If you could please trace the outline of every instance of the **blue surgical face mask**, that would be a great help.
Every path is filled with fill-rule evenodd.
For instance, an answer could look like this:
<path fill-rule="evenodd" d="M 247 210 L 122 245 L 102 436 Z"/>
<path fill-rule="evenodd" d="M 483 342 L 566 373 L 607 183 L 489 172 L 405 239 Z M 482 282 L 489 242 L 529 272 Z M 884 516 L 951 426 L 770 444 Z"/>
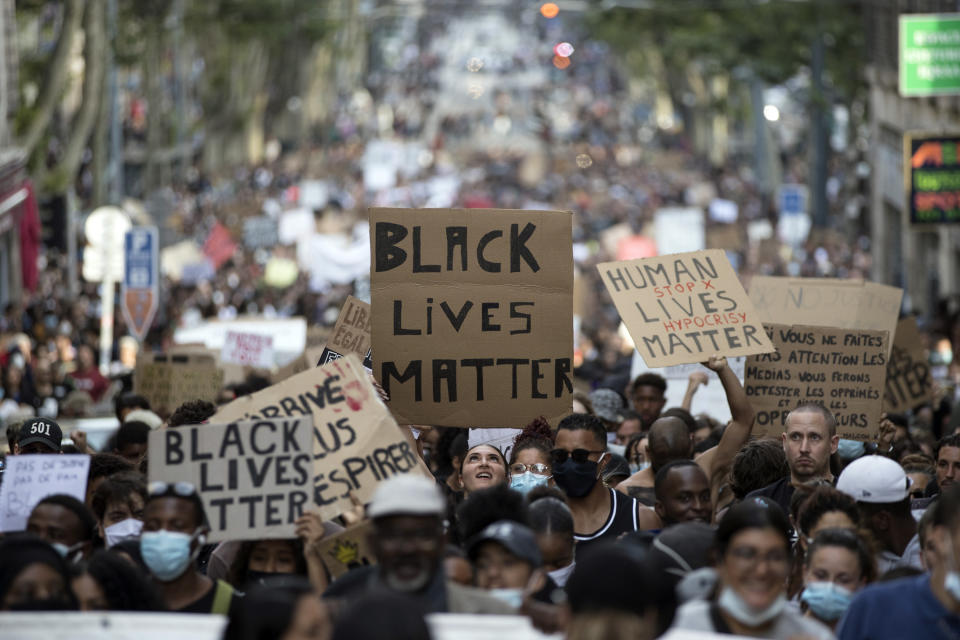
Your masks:
<path fill-rule="evenodd" d="M 141 554 L 145 563 L 153 575 L 162 582 L 170 582 L 184 574 L 196 554 L 191 553 L 191 546 L 196 534 L 192 535 L 164 530 L 141 533 L 140 541 Z M 201 534 L 197 550 L 204 544 L 204 538 Z"/>
<path fill-rule="evenodd" d="M 76 562 L 79 558 L 78 552 L 80 551 L 84 543 L 80 542 L 69 547 L 62 543 L 52 543 L 52 545 L 59 555 L 69 562 Z"/>
<path fill-rule="evenodd" d="M 526 494 L 536 487 L 546 485 L 550 477 L 536 474 L 530 471 L 511 476 L 510 488 L 523 494 Z"/>
<path fill-rule="evenodd" d="M 807 585 L 801 595 L 801 600 L 806 603 L 815 616 L 819 619 L 826 622 L 834 622 L 842 616 L 850 605 L 853 595 L 850 591 L 831 582 L 814 582 Z"/>
<path fill-rule="evenodd" d="M 860 441 L 845 439 L 840 439 L 838 446 L 838 453 L 840 457 L 845 460 L 850 460 L 855 459 L 863 455 L 865 451 L 864 443 Z"/>
<path fill-rule="evenodd" d="M 486 591 L 489 595 L 505 603 L 515 609 L 519 610 L 523 602 L 523 590 L 516 588 L 497 588 Z"/>
<path fill-rule="evenodd" d="M 646 469 L 650 466 L 650 462 L 645 462 L 641 463 L 630 463 L 629 466 L 632 475 L 633 474 Z"/>
<path fill-rule="evenodd" d="M 571 562 L 569 565 L 553 571 L 547 572 L 550 577 L 559 587 L 564 588 L 575 566 L 575 562 Z"/>

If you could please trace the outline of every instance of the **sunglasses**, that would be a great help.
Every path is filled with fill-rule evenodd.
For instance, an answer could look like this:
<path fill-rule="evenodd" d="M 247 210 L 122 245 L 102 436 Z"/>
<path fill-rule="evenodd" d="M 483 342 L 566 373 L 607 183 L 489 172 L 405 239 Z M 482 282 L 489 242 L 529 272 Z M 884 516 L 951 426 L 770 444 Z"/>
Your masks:
<path fill-rule="evenodd" d="M 572 458 L 575 463 L 582 463 L 587 462 L 590 454 L 602 454 L 606 452 L 602 451 L 593 451 L 579 448 L 569 452 L 564 449 L 553 449 L 550 453 L 553 464 L 558 465 L 562 464 L 568 460 L 568 458 Z"/>
<path fill-rule="evenodd" d="M 181 481 L 170 483 L 159 481 L 153 481 L 148 486 L 148 495 L 152 497 L 164 495 L 171 493 L 181 497 L 191 497 L 198 494 L 196 487 L 191 482 Z"/>

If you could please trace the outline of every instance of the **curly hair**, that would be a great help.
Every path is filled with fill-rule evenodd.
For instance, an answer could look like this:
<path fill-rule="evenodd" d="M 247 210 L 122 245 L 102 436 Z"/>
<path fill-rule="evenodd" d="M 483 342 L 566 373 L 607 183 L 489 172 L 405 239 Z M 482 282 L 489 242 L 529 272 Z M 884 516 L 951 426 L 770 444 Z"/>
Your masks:
<path fill-rule="evenodd" d="M 91 499 L 91 508 L 97 519 L 102 522 L 110 504 L 118 503 L 129 504 L 131 497 L 138 494 L 141 498 L 141 502 L 145 504 L 147 500 L 147 488 L 145 476 L 135 471 L 123 471 L 107 477 L 97 488 L 94 492 Z"/>
<path fill-rule="evenodd" d="M 473 492 L 461 503 L 456 512 L 457 528 L 461 540 L 468 541 L 483 530 L 488 525 L 500 520 L 508 520 L 529 526 L 529 517 L 527 504 L 523 495 L 516 491 L 511 490 L 506 484 L 502 484 Z"/>
<path fill-rule="evenodd" d="M 72 578 L 78 578 L 87 574 L 98 584 L 107 601 L 109 611 L 166 611 L 168 607 L 154 584 L 132 564 L 114 551 L 98 550 L 88 559 L 71 567 Z"/>
<path fill-rule="evenodd" d="M 202 400 L 195 400 L 185 402 L 178 407 L 173 413 L 168 420 L 168 427 L 199 424 L 203 422 L 216 413 L 216 408 L 214 404 L 210 402 Z"/>
<path fill-rule="evenodd" d="M 135 468 L 132 463 L 118 455 L 110 453 L 96 453 L 91 456 L 88 474 L 88 485 L 92 484 L 94 480 L 104 477 L 108 477 L 116 473 L 126 471 L 133 471 Z"/>
<path fill-rule="evenodd" d="M 860 517 L 856 501 L 851 497 L 832 487 L 821 487 L 814 490 L 799 508 L 796 521 L 799 531 L 802 535 L 808 536 L 810 532 L 820 520 L 824 514 L 834 511 L 839 511 L 845 513 L 855 525 L 859 523 Z"/>
<path fill-rule="evenodd" d="M 764 487 L 788 475 L 789 469 L 781 443 L 771 439 L 762 439 L 748 442 L 736 455 L 733 461 L 730 474 L 731 478 L 731 487 L 737 499 L 742 499 L 750 492 Z"/>
<path fill-rule="evenodd" d="M 523 430 L 515 437 L 509 463 L 512 465 L 516 461 L 517 455 L 520 451 L 528 449 L 536 449 L 542 452 L 549 458 L 550 452 L 554 447 L 554 436 L 553 431 L 549 424 L 542 415 L 525 426 Z"/>

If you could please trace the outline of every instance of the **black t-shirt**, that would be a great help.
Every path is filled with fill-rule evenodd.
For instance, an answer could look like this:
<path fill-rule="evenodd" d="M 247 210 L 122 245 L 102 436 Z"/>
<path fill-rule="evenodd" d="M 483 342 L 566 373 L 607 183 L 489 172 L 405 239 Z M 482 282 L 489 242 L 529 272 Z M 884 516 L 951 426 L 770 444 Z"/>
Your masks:
<path fill-rule="evenodd" d="M 215 581 L 210 589 L 202 596 L 198 599 L 175 612 L 180 613 L 190 613 L 209 614 L 214 612 L 212 611 L 219 581 Z M 238 614 L 241 603 L 241 596 L 234 590 L 231 597 L 228 616 L 231 618 Z"/>
<path fill-rule="evenodd" d="M 790 502 L 795 489 L 790 480 L 789 475 L 767 486 L 749 493 L 745 498 L 761 497 L 765 497 L 770 499 L 777 503 L 783 510 L 784 514 L 790 515 Z"/>

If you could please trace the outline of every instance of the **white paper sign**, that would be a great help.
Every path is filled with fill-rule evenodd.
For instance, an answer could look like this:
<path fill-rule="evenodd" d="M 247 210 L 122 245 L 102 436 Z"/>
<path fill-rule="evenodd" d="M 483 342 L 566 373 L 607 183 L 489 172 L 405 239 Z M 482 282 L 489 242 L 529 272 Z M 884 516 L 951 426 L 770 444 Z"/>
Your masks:
<path fill-rule="evenodd" d="M 562 634 L 547 635 L 536 629 L 527 616 L 432 613 L 425 617 L 431 636 L 435 640 L 544 640 L 551 638 L 559 640 L 563 638 Z"/>
<path fill-rule="evenodd" d="M 274 364 L 274 358 L 273 337 L 269 335 L 228 331 L 221 355 L 221 362 L 250 366 L 257 368 L 271 368 Z"/>
<path fill-rule="evenodd" d="M 0 531 L 21 531 L 25 529 L 27 520 L 32 510 L 41 499 L 53 494 L 66 494 L 75 497 L 82 502 L 85 498 L 90 456 L 83 454 L 69 455 L 26 455 L 8 456 L 6 460 L 7 466 L 0 489 Z"/>
<path fill-rule="evenodd" d="M 180 640 L 219 640 L 227 623 L 226 616 L 216 614 L 202 615 L 186 613 L 126 613 L 45 611 L 41 612 L 0 612 L 0 640 L 166 640 L 173 638 Z"/>

